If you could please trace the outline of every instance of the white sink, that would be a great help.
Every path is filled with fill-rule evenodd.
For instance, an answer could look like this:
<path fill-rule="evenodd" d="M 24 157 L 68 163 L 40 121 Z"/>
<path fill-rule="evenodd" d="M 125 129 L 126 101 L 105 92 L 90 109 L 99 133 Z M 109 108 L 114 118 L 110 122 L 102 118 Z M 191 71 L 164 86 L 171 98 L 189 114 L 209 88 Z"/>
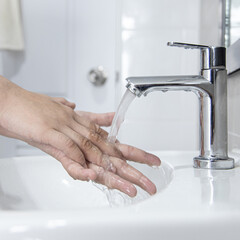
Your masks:
<path fill-rule="evenodd" d="M 158 188 L 158 193 L 151 197 L 143 194 L 144 201 L 140 201 L 141 196 L 133 200 L 134 204 L 116 207 L 109 207 L 106 195 L 90 183 L 72 180 L 57 161 L 47 156 L 14 158 L 10 159 L 0 159 L 0 240 L 11 239 L 39 239 L 56 239 L 60 240 L 67 239 L 159 239 L 192 239 L 239 239 L 240 233 L 240 169 L 237 162 L 237 167 L 232 170 L 214 170 L 216 171 L 192 169 L 192 158 L 198 153 L 192 152 L 157 152 L 163 162 L 161 169 L 153 169 L 147 166 L 141 166 L 141 170 L 155 182 Z"/>
<path fill-rule="evenodd" d="M 34 157 L 22 157 L 0 160 L 0 209 L 4 211 L 38 211 L 45 210 L 49 211 L 68 210 L 79 210 L 77 211 L 96 208 L 109 207 L 109 204 L 107 196 L 104 191 L 99 190 L 100 185 L 97 187 L 91 183 L 87 182 L 73 180 L 66 172 L 58 161 L 49 156 L 36 156 Z M 171 182 L 173 175 L 173 168 L 164 162 L 161 167 L 155 169 L 145 165 L 139 164 L 133 164 L 155 182 L 159 192 L 167 187 L 167 185 Z M 130 203 L 129 201 L 131 198 L 115 190 L 109 195 L 114 195 L 117 199 L 110 199 L 113 201 L 113 205 L 125 205 L 125 203 L 121 201 L 121 196 L 125 196 L 126 204 L 135 203 L 150 197 L 146 192 L 139 188 L 137 188 L 140 193 Z"/>

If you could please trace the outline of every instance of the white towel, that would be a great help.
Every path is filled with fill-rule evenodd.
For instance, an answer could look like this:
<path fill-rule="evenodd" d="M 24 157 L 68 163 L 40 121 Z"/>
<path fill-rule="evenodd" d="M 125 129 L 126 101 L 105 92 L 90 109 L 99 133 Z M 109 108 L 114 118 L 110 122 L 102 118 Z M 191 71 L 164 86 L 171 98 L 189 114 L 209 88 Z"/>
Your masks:
<path fill-rule="evenodd" d="M 0 49 L 15 50 L 23 50 L 24 48 L 22 25 L 21 17 L 20 4 L 19 0 L 0 0 Z"/>

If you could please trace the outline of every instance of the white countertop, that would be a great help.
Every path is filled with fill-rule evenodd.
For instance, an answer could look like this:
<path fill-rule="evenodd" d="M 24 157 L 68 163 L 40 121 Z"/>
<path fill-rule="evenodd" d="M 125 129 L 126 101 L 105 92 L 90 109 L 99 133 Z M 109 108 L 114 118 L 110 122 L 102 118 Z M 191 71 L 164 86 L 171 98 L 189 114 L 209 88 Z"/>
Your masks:
<path fill-rule="evenodd" d="M 126 206 L 114 207 L 109 207 L 105 194 L 91 184 L 72 180 L 64 171 L 60 164 L 55 160 L 47 156 L 0 159 L 0 205 L 2 209 L 0 215 L 0 239 L 80 239 L 80 236 L 89 239 L 121 239 L 125 238 L 140 239 L 239 239 L 240 233 L 239 227 L 240 223 L 240 170 L 237 159 L 236 169 L 228 170 L 201 170 L 192 168 L 192 158 L 197 154 L 193 152 L 157 152 L 163 162 L 163 168 L 167 174 L 165 179 L 160 177 L 159 181 L 167 181 L 165 185 L 159 184 L 161 191 L 155 195 L 141 202 Z M 158 181 L 157 177 L 154 181 Z"/>

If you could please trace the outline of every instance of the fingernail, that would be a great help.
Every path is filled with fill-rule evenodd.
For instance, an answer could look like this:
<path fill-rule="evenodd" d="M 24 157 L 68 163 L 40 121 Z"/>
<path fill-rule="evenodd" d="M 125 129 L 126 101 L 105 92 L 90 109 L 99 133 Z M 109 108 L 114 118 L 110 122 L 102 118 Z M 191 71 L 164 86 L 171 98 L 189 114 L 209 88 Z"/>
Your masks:
<path fill-rule="evenodd" d="M 144 177 L 141 178 L 140 181 L 143 185 L 145 190 L 151 195 L 155 194 L 157 191 L 155 184 L 148 179 L 148 178 L 144 176 Z"/>
<path fill-rule="evenodd" d="M 88 181 L 94 181 L 97 177 L 97 176 L 96 172 L 92 171 L 89 171 L 87 178 Z"/>
<path fill-rule="evenodd" d="M 137 191 L 135 187 L 133 186 L 134 185 L 130 186 L 125 189 L 125 193 L 129 196 L 133 198 L 134 197 L 137 195 Z"/>
<path fill-rule="evenodd" d="M 161 165 L 161 160 L 156 156 L 152 154 L 150 154 L 148 158 L 148 159 L 151 163 L 152 165 L 159 166 Z"/>

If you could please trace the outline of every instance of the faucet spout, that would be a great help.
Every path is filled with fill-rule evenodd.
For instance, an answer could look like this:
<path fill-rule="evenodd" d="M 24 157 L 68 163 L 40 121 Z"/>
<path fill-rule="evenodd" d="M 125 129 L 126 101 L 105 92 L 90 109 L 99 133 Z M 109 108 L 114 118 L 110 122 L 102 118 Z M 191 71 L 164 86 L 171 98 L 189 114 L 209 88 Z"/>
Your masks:
<path fill-rule="evenodd" d="M 144 77 L 130 77 L 126 79 L 128 83 L 126 86 L 129 90 L 139 97 L 142 95 L 147 96 L 148 93 L 155 91 L 163 91 L 163 92 L 176 90 L 176 91 L 180 90 L 191 91 L 198 93 L 207 94 L 211 96 L 212 96 L 213 92 L 213 85 L 209 80 L 204 77 L 200 75 L 189 75 L 191 76 L 185 75 L 187 76 L 156 76 L 150 77 L 152 76 Z"/>
<path fill-rule="evenodd" d="M 228 141 L 227 137 L 228 133 L 227 128 L 227 72 L 225 66 L 225 49 L 222 47 L 217 48 L 199 45 L 176 43 L 171 43 L 170 46 L 181 46 L 185 48 L 199 48 L 201 51 L 202 67 L 199 75 L 187 76 L 170 76 L 136 77 L 130 77 L 126 79 L 127 83 L 126 87 L 138 97 L 142 95 L 147 96 L 149 92 L 158 91 L 167 91 L 178 90 L 191 91 L 197 94 L 199 101 L 199 119 L 200 127 L 199 140 L 200 155 L 194 158 L 194 167 L 198 168 L 219 169 L 230 169 L 234 167 L 234 159 L 228 157 Z"/>

